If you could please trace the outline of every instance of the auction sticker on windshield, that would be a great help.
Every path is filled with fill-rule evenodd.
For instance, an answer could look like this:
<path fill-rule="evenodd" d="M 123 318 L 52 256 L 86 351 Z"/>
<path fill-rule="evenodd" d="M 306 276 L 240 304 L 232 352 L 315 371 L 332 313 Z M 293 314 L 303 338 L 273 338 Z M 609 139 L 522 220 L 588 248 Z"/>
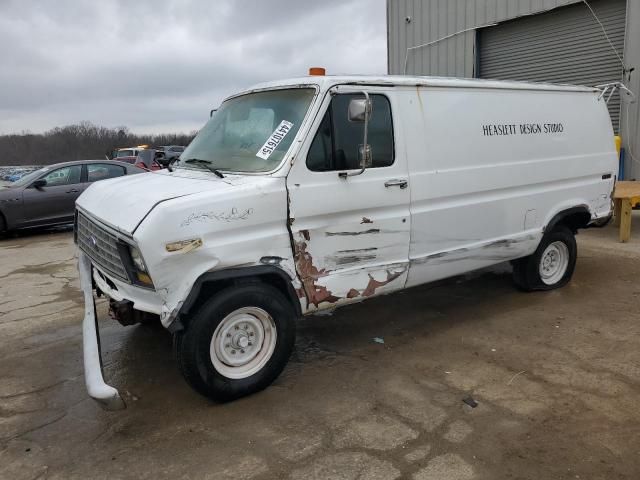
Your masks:
<path fill-rule="evenodd" d="M 285 137 L 292 127 L 293 123 L 283 120 L 270 136 L 264 144 L 260 149 L 256 155 L 258 157 L 267 160 L 275 150 L 279 144 Z"/>

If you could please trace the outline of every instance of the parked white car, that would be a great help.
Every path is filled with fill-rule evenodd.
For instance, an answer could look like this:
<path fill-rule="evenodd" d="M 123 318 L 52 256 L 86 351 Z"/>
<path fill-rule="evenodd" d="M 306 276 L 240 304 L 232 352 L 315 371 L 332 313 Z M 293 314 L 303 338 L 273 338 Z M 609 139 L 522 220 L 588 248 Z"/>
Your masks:
<path fill-rule="evenodd" d="M 162 146 L 157 148 L 157 150 L 163 152 L 164 156 L 163 163 L 169 164 L 178 159 L 186 147 L 177 145 L 170 145 L 168 146 Z"/>
<path fill-rule="evenodd" d="M 411 77 L 348 77 L 312 76 L 263 84 L 227 99 L 186 149 L 174 170 L 95 183 L 77 201 L 77 235 L 81 281 L 87 307 L 83 326 L 85 374 L 89 394 L 109 409 L 124 406 L 116 389 L 106 384 L 101 373 L 92 286 L 110 298 L 113 312 L 124 323 L 133 323 L 148 313 L 160 315 L 161 323 L 174 334 L 177 362 L 187 381 L 199 392 L 216 400 L 229 400 L 264 389 L 282 372 L 294 345 L 295 323 L 298 316 L 333 308 L 510 260 L 516 285 L 526 291 L 560 288 L 570 280 L 576 263 L 576 231 L 608 220 L 617 159 L 611 122 L 599 90 L 592 88 L 507 82 Z"/>

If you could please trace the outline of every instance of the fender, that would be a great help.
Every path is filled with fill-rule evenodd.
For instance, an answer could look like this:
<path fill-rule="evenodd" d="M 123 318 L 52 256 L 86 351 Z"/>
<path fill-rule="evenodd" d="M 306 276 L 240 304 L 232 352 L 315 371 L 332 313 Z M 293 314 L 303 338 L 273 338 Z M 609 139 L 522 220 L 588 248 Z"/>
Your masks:
<path fill-rule="evenodd" d="M 579 228 L 587 228 L 592 218 L 591 213 L 587 205 L 580 205 L 558 212 L 543 228 L 543 233 L 553 230 L 553 229 L 557 224 L 565 222 L 575 233 Z"/>
<path fill-rule="evenodd" d="M 7 219 L 7 217 L 2 210 L 1 208 L 0 211 L 0 233 L 4 233 L 3 232 L 1 229 L 4 222 L 4 227 L 6 231 L 9 231 L 10 230 L 9 223 Z"/>
<path fill-rule="evenodd" d="M 202 291 L 206 284 L 226 282 L 232 283 L 240 280 L 254 278 L 259 279 L 263 277 L 276 275 L 286 286 L 284 290 L 280 285 L 279 289 L 292 304 L 298 317 L 302 316 L 302 312 L 300 302 L 292 283 L 291 277 L 282 269 L 276 266 L 270 265 L 258 265 L 238 268 L 233 268 L 210 272 L 207 272 L 198 277 L 181 307 L 178 316 L 170 325 L 169 329 L 172 333 L 185 329 L 184 320 L 197 303 Z"/>
<path fill-rule="evenodd" d="M 18 213 L 16 210 L 20 210 L 20 214 L 22 211 L 22 202 L 21 198 L 19 202 L 13 201 L 0 202 L 3 204 L 3 208 L 0 208 L 0 219 L 3 219 L 5 223 L 5 227 L 7 231 L 12 230 L 16 228 L 16 218 L 15 218 Z"/>

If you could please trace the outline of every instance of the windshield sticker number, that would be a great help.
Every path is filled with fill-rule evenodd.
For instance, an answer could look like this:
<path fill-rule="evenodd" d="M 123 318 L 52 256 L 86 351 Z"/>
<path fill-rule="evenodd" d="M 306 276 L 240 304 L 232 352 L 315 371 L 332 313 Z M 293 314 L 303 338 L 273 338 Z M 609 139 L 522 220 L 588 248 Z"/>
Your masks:
<path fill-rule="evenodd" d="M 275 150 L 279 144 L 284 138 L 291 129 L 293 125 L 293 123 L 283 120 L 260 149 L 256 155 L 258 157 L 267 160 Z"/>

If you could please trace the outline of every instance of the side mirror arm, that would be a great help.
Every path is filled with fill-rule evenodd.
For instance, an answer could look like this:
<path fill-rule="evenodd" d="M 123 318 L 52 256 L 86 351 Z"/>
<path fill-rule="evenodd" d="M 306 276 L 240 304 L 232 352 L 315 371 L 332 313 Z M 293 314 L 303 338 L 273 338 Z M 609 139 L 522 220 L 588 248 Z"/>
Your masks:
<path fill-rule="evenodd" d="M 353 176 L 361 175 L 366 169 L 366 165 L 368 153 L 368 122 L 371 110 L 370 105 L 370 99 L 369 95 L 366 91 L 362 91 L 365 97 L 365 115 L 364 119 L 363 152 L 361 163 L 361 169 L 356 172 L 341 172 L 338 174 L 340 178 L 345 178 Z"/>

